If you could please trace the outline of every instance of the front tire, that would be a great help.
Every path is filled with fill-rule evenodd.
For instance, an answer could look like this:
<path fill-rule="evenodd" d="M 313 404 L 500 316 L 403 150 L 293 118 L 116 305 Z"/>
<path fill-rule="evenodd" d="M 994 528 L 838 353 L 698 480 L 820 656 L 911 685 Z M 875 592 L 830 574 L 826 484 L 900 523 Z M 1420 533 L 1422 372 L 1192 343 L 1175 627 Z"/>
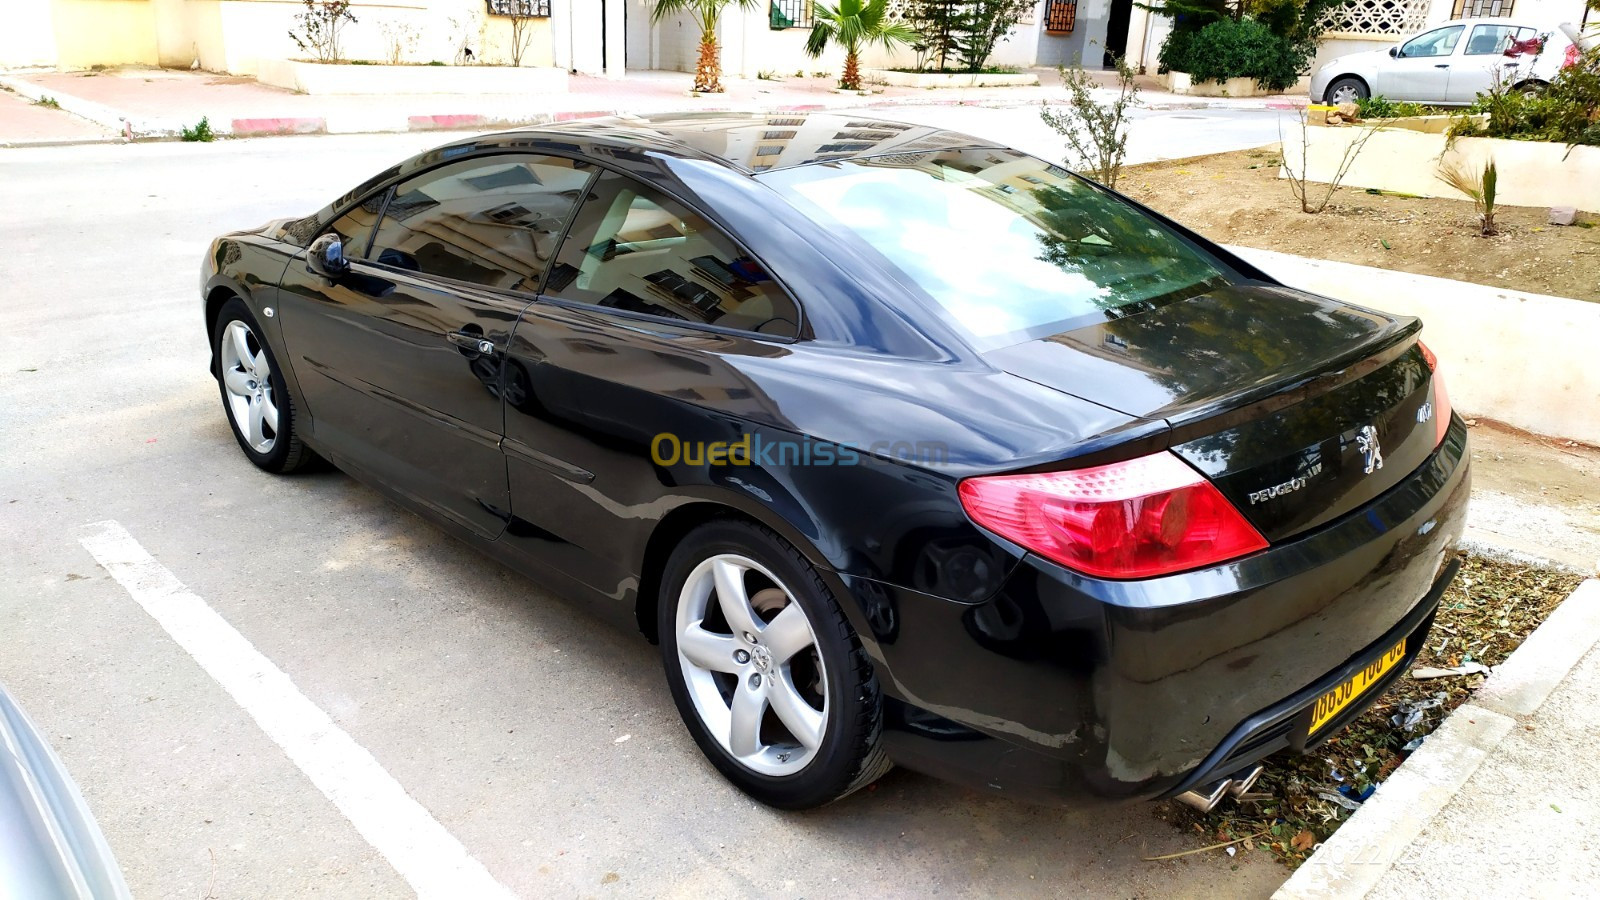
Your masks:
<path fill-rule="evenodd" d="M 1343 103 L 1354 103 L 1370 97 L 1370 92 L 1367 86 L 1362 80 L 1352 77 L 1342 77 L 1332 81 L 1325 93 L 1324 104 L 1336 106 Z"/>
<path fill-rule="evenodd" d="M 832 592 L 800 553 L 769 529 L 731 519 L 703 525 L 685 537 L 667 562 L 658 609 L 662 653 L 669 689 L 692 738 L 722 775 L 756 800 L 781 809 L 808 809 L 832 802 L 876 780 L 892 766 L 882 750 L 879 689 L 869 661 Z"/>
<path fill-rule="evenodd" d="M 296 411 L 276 360 L 262 337 L 259 325 L 244 302 L 233 296 L 221 307 L 212 338 L 218 383 L 226 417 L 244 454 L 259 468 L 277 474 L 285 474 L 300 469 L 315 459 L 315 455 L 300 439 L 296 429 Z"/>

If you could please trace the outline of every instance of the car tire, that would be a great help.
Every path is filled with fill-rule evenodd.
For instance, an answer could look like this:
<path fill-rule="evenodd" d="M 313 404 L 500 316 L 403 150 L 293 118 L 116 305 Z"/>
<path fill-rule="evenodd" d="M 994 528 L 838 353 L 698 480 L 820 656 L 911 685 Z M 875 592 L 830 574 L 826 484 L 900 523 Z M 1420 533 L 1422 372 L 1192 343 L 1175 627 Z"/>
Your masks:
<path fill-rule="evenodd" d="M 296 429 L 296 410 L 276 360 L 262 336 L 261 328 L 245 303 L 237 297 L 232 297 L 220 309 L 212 338 L 217 380 L 226 418 L 242 450 L 255 465 L 268 472 L 284 474 L 303 468 L 316 459 L 315 453 L 303 443 Z"/>
<path fill-rule="evenodd" d="M 1330 105 L 1337 105 L 1344 102 L 1356 102 L 1370 97 L 1370 91 L 1368 87 L 1361 79 L 1347 76 L 1336 79 L 1329 85 L 1324 94 L 1324 103 Z M 1339 99 L 1342 92 L 1346 94 L 1348 99 Z"/>
<path fill-rule="evenodd" d="M 1517 84 L 1514 88 L 1515 91 L 1522 94 L 1524 98 L 1530 100 L 1536 99 L 1550 86 L 1546 82 L 1535 79 L 1531 79 Z"/>
<path fill-rule="evenodd" d="M 670 692 L 693 739 L 721 774 L 751 797 L 776 808 L 798 810 L 825 805 L 875 781 L 893 766 L 882 749 L 880 692 L 872 666 L 832 592 L 801 553 L 769 529 L 736 519 L 706 523 L 685 536 L 671 555 L 663 573 L 658 622 L 663 663 Z"/>

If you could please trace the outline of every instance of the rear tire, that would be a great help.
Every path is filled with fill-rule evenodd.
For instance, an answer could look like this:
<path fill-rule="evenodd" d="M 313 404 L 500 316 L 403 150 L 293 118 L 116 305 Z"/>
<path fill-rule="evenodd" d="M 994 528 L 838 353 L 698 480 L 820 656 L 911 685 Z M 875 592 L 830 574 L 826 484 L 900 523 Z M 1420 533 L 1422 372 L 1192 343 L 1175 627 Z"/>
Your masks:
<path fill-rule="evenodd" d="M 755 799 L 780 809 L 806 809 L 828 804 L 876 780 L 892 767 L 882 748 L 880 692 L 871 664 L 834 596 L 804 556 L 771 530 L 746 522 L 729 520 L 706 524 L 686 535 L 666 563 L 658 607 L 660 643 L 668 686 L 688 730 L 705 755 L 724 777 Z"/>
<path fill-rule="evenodd" d="M 259 325 L 245 303 L 237 297 L 231 297 L 221 308 L 212 338 L 217 378 L 226 417 L 242 450 L 255 465 L 268 472 L 284 474 L 301 469 L 316 459 L 314 452 L 302 442 L 296 429 L 296 411 L 277 362 L 265 341 Z"/>
<path fill-rule="evenodd" d="M 1359 78 L 1346 76 L 1338 78 L 1331 83 L 1325 92 L 1324 103 L 1328 105 L 1338 105 L 1342 103 L 1354 103 L 1370 97 L 1370 91 L 1365 83 Z"/>

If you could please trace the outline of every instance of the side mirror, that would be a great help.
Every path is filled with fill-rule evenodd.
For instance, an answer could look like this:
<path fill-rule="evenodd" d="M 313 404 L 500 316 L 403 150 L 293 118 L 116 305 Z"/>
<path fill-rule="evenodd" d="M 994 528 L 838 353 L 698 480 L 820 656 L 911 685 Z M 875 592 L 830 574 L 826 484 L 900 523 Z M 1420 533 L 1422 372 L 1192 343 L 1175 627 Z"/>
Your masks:
<path fill-rule="evenodd" d="M 1399 47 L 1390 47 L 1388 53 L 1391 58 L 1397 58 L 1399 55 Z"/>
<path fill-rule="evenodd" d="M 343 252 L 342 241 L 339 235 L 330 232 L 320 236 L 313 241 L 307 252 L 307 267 L 309 271 L 326 278 L 333 279 L 341 278 L 349 273 L 350 265 Z"/>

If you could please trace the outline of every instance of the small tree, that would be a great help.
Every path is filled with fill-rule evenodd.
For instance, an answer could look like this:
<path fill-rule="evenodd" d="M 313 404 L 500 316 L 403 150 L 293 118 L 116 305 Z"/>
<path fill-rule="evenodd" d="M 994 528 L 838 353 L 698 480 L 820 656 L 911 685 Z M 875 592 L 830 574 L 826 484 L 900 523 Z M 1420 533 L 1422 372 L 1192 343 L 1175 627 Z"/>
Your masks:
<path fill-rule="evenodd" d="M 524 56 L 534 36 L 533 22 L 538 11 L 533 0 L 511 0 L 507 14 L 510 19 L 511 29 L 510 62 L 513 67 L 520 67 Z"/>
<path fill-rule="evenodd" d="M 1122 57 L 1114 59 L 1118 78 L 1118 95 L 1108 104 L 1095 99 L 1093 92 L 1098 85 L 1081 66 L 1057 69 L 1069 95 L 1064 111 L 1058 112 L 1045 105 L 1041 110 L 1042 121 L 1065 138 L 1078 167 L 1095 180 L 1113 189 L 1117 187 L 1126 154 L 1128 113 L 1139 104 L 1135 74 Z"/>
<path fill-rule="evenodd" d="M 1479 220 L 1481 236 L 1489 237 L 1498 233 L 1495 221 L 1495 212 L 1497 181 L 1497 166 L 1491 157 L 1479 176 L 1472 175 L 1458 162 L 1450 164 L 1440 163 L 1437 177 L 1446 184 L 1469 197 L 1473 203 Z"/>
<path fill-rule="evenodd" d="M 898 45 L 913 43 L 918 34 L 908 25 L 886 21 L 888 0 L 839 0 L 838 6 L 829 6 L 817 0 L 814 13 L 814 25 L 804 49 L 811 58 L 819 57 L 831 41 L 844 46 L 846 56 L 840 87 L 846 90 L 861 90 L 859 54 L 869 44 L 881 44 L 886 50 Z"/>
<path fill-rule="evenodd" d="M 942 71 L 947 67 L 949 59 L 958 56 L 957 40 L 961 17 L 959 7 L 966 0 L 912 0 L 905 9 L 904 19 L 920 37 L 911 45 L 918 55 L 916 69 Z"/>
<path fill-rule="evenodd" d="M 302 52 L 313 52 L 318 61 L 326 63 L 338 62 L 342 60 L 339 44 L 340 33 L 344 25 L 358 21 L 349 10 L 350 0 L 302 0 L 306 11 L 293 17 L 298 27 L 289 31 L 289 35 Z"/>
<path fill-rule="evenodd" d="M 1332 196 L 1372 136 L 1381 130 L 1383 126 L 1361 126 L 1362 134 L 1346 144 L 1333 177 L 1326 184 L 1325 190 L 1313 188 L 1308 180 L 1310 148 L 1309 137 L 1310 128 L 1306 112 L 1302 109 L 1298 117 L 1301 145 L 1298 166 L 1290 165 L 1287 152 L 1284 153 L 1283 171 L 1292 193 L 1305 213 L 1314 214 L 1322 212 L 1331 201 Z M 1280 126 L 1280 140 L 1286 152 L 1287 144 Z"/>
<path fill-rule="evenodd" d="M 724 90 L 720 82 L 721 69 L 716 30 L 721 14 L 728 6 L 736 4 L 744 9 L 756 9 L 759 5 L 758 0 L 653 0 L 652 19 L 658 22 L 669 16 L 682 13 L 690 15 L 701 28 L 698 60 L 693 90 L 700 92 L 720 93 Z"/>
<path fill-rule="evenodd" d="M 956 41 L 956 48 L 966 71 L 976 73 L 983 69 L 999 41 L 1012 31 L 1024 15 L 1028 14 L 1034 6 L 1034 0 L 969 0 L 963 5 Z"/>

